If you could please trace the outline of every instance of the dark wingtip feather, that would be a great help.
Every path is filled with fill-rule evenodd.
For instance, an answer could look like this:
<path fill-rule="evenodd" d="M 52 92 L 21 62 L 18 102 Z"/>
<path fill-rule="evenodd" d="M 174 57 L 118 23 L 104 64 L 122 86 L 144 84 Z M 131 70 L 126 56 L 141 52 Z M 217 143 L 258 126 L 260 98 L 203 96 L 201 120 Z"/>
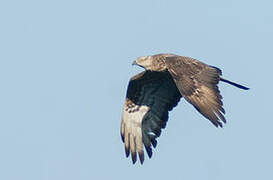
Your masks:
<path fill-rule="evenodd" d="M 222 123 L 218 121 L 219 126 L 222 128 L 223 128 L 223 124 Z"/>
<path fill-rule="evenodd" d="M 219 109 L 224 115 L 226 113 L 224 108 L 221 106 L 220 105 Z"/>
<path fill-rule="evenodd" d="M 226 123 L 226 120 L 223 114 L 218 110 L 217 109 L 216 113 L 219 118 L 225 123 Z"/>
<path fill-rule="evenodd" d="M 140 163 L 143 164 L 144 160 L 144 154 L 142 150 L 140 153 L 139 151 L 139 155 Z"/>
<path fill-rule="evenodd" d="M 121 132 L 121 137 L 123 143 L 124 141 L 124 137 Z"/>
<path fill-rule="evenodd" d="M 133 164 L 135 164 L 137 159 L 136 153 L 135 152 L 131 153 L 131 155 Z"/>
<path fill-rule="evenodd" d="M 125 146 L 125 151 L 126 157 L 128 157 L 130 153 L 129 152 L 129 148 L 126 148 Z"/>
<path fill-rule="evenodd" d="M 217 120 L 213 121 L 214 120 L 210 120 L 210 121 L 217 129 L 220 125 L 221 129 L 223 126 L 221 122 Z"/>
<path fill-rule="evenodd" d="M 150 147 L 145 146 L 145 148 L 149 158 L 153 157 L 152 156 L 152 148 Z"/>
<path fill-rule="evenodd" d="M 155 149 L 157 145 L 157 143 L 156 139 L 151 139 L 152 144 Z"/>
<path fill-rule="evenodd" d="M 152 155 L 152 153 L 151 142 L 149 137 L 144 133 L 143 134 L 143 140 L 144 146 L 149 157 L 150 159 Z"/>

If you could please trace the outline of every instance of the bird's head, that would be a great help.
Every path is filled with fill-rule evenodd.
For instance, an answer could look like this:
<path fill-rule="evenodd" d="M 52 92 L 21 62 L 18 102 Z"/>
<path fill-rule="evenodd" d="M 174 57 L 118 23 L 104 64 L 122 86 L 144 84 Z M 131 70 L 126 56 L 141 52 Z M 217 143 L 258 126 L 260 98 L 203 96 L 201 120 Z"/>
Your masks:
<path fill-rule="evenodd" d="M 166 69 L 166 66 L 164 60 L 163 61 L 164 57 L 163 56 L 155 55 L 153 56 L 142 56 L 136 59 L 132 64 L 133 65 L 137 65 L 145 69 L 145 70 L 158 71 L 162 71 Z"/>
<path fill-rule="evenodd" d="M 140 56 L 142 57 L 138 57 L 132 64 L 133 65 L 137 65 L 147 70 L 150 69 L 153 63 L 152 61 L 153 61 L 151 56 Z"/>

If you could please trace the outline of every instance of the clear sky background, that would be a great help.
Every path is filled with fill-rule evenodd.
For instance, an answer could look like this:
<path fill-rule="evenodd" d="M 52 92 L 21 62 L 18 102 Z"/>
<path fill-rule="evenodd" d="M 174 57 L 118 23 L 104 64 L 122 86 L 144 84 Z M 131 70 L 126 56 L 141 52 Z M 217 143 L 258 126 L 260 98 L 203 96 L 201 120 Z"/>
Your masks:
<path fill-rule="evenodd" d="M 272 111 L 273 21 L 273 1 L 269 0 L 252 1 L 246 0 L 213 1 L 147 0 L 130 1 L 126 0 L 74 1 L 65 0 L 29 1 L 0 1 L 0 180 L 67 180 L 152 179 L 187 179 L 214 180 L 247 179 L 251 180 L 262 179 L 273 179 Z M 132 67 L 131 63 L 138 56 L 155 54 L 158 53 L 174 53 L 199 59 L 208 64 L 222 68 L 224 77 L 250 87 L 250 91 L 244 91 L 223 83 L 219 84 L 224 100 L 227 122 L 224 128 L 217 129 L 191 106 L 182 99 L 177 107 L 172 111 L 166 128 L 162 133 L 152 159 L 146 159 L 143 165 L 131 163 L 131 159 L 125 158 L 124 147 L 120 138 L 120 129 L 121 110 L 124 102 L 127 85 L 131 76 L 142 71 L 140 67 Z"/>

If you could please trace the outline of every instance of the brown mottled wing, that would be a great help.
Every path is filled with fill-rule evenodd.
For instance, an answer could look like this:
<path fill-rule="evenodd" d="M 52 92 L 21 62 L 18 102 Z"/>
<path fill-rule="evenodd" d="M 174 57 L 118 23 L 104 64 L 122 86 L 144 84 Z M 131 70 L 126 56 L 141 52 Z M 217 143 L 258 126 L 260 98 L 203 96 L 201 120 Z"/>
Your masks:
<path fill-rule="evenodd" d="M 130 80 L 127 91 L 126 100 L 123 110 L 121 126 L 121 133 L 122 139 L 125 144 L 125 151 L 127 158 L 131 154 L 132 160 L 134 164 L 137 159 L 137 152 L 139 155 L 139 159 L 142 164 L 144 160 L 143 144 L 149 157 L 153 156 L 152 155 L 152 151 L 151 144 L 155 148 L 157 143 L 156 138 L 160 136 L 162 128 L 165 128 L 168 117 L 168 113 L 173 107 L 177 105 L 181 97 L 180 93 L 175 84 L 171 76 L 167 71 L 161 72 L 145 71 L 135 76 Z"/>
<path fill-rule="evenodd" d="M 165 62 L 169 71 L 182 95 L 186 100 L 190 103 L 203 115 L 208 119 L 217 127 L 219 126 L 222 127 L 221 119 L 225 123 L 226 121 L 224 116 L 225 112 L 222 106 L 222 97 L 219 90 L 217 85 L 220 79 L 221 70 L 215 67 L 209 66 L 197 60 L 187 57 L 179 56 L 175 56 L 166 58 Z"/>

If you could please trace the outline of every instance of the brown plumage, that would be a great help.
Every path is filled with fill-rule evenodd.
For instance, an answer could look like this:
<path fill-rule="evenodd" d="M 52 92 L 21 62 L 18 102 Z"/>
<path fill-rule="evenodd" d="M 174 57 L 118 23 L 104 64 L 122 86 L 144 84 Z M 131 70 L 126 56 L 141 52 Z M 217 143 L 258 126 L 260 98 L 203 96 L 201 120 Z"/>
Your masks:
<path fill-rule="evenodd" d="M 133 164 L 137 159 L 137 153 L 142 164 L 144 160 L 144 156 L 143 145 L 149 157 L 152 157 L 152 145 L 155 149 L 157 143 L 156 138 L 160 136 L 162 128 L 165 128 L 168 118 L 168 112 L 177 104 L 182 96 L 190 103 L 204 116 L 209 120 L 217 127 L 222 127 L 222 122 L 227 123 L 224 116 L 225 112 L 222 101 L 222 97 L 217 85 L 221 81 L 226 82 L 239 88 L 247 90 L 248 88 L 233 82 L 221 78 L 222 73 L 220 69 L 203 63 L 195 59 L 187 57 L 170 54 L 159 54 L 151 56 L 144 56 L 137 59 L 133 64 L 143 67 L 145 71 L 131 78 L 127 91 L 125 104 L 123 108 L 121 127 L 121 135 L 122 139 L 125 144 L 125 152 L 127 157 L 131 154 Z"/>

